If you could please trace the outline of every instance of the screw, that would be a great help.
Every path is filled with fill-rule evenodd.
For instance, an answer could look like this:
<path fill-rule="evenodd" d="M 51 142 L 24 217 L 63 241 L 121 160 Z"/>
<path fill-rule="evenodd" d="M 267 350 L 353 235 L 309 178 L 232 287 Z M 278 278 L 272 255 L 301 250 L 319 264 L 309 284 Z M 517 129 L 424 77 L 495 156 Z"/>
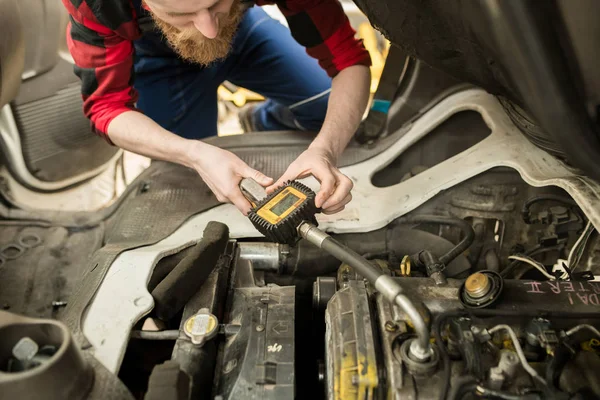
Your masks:
<path fill-rule="evenodd" d="M 67 302 L 65 301 L 53 301 L 52 303 L 52 307 L 57 308 L 61 307 L 65 307 L 67 304 Z"/>
<path fill-rule="evenodd" d="M 265 326 L 261 324 L 260 324 L 256 326 L 256 330 L 257 332 L 261 332 L 265 330 Z"/>
<path fill-rule="evenodd" d="M 392 333 L 397 331 L 398 330 L 398 326 L 395 322 L 391 321 L 386 321 L 385 326 L 385 330 Z"/>

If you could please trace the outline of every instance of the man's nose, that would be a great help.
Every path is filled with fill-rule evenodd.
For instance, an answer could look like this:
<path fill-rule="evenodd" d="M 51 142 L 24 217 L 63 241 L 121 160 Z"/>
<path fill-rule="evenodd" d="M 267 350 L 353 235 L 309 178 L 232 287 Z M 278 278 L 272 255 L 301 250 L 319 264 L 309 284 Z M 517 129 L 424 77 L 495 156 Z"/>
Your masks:
<path fill-rule="evenodd" d="M 207 38 L 212 39 L 216 37 L 218 33 L 219 29 L 219 20 L 216 13 L 214 13 L 209 10 L 204 10 L 196 15 L 193 21 L 195 28 Z"/>

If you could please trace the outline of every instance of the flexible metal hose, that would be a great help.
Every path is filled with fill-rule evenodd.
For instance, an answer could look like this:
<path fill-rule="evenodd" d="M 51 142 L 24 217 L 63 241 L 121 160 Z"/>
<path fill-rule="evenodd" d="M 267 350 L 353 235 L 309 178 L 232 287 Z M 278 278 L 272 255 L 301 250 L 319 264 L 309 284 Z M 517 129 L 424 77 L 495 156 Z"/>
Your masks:
<path fill-rule="evenodd" d="M 366 279 L 389 301 L 399 306 L 407 315 L 411 320 L 418 337 L 417 346 L 411 349 L 411 354 L 420 360 L 427 360 L 431 354 L 430 337 L 429 328 L 415 305 L 408 297 L 404 295 L 402 287 L 393 279 L 375 267 L 367 260 L 351 249 L 333 238 L 310 223 L 305 222 L 297 228 L 300 236 L 320 248 L 326 251 L 341 261 L 347 264 L 356 270 L 356 272 Z"/>

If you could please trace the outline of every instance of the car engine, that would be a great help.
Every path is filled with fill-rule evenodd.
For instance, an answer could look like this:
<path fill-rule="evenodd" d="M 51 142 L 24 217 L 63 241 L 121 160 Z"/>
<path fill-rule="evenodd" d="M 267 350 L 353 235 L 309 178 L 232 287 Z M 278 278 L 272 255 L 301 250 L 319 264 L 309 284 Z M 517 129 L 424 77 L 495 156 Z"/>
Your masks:
<path fill-rule="evenodd" d="M 0 310 L 0 385 L 2 398 L 95 399 L 330 399 L 600 399 L 600 303 L 598 219 L 598 188 L 532 145 L 516 130 L 495 98 L 477 89 L 466 89 L 449 96 L 412 124 L 409 131 L 398 131 L 379 152 L 342 169 L 355 183 L 355 199 L 347 210 L 333 217 L 319 215 L 319 225 L 345 250 L 334 254 L 303 240 L 293 244 L 270 243 L 258 234 L 249 221 L 230 205 L 212 205 L 183 213 L 187 201 L 195 207 L 206 194 L 191 180 L 195 172 L 156 162 L 136 181 L 107 222 L 105 240 L 90 260 L 89 267 L 59 320 L 22 317 Z M 476 108 L 487 123 L 482 125 L 477 113 L 462 114 L 459 121 L 460 143 L 470 138 L 462 130 L 466 123 L 481 135 L 474 145 L 425 165 L 414 162 L 418 155 L 431 155 L 425 136 L 458 111 Z M 175 214 L 179 219 L 168 233 L 152 236 L 143 244 L 134 238 L 159 231 Z M 91 229 L 78 227 L 71 235 Z M 364 265 L 378 278 L 364 273 Z"/>

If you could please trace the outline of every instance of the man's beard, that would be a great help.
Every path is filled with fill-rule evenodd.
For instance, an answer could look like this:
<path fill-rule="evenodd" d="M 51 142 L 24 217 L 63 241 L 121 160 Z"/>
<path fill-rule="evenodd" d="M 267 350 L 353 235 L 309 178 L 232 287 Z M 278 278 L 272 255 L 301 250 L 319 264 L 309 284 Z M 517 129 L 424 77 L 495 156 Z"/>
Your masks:
<path fill-rule="evenodd" d="M 230 52 L 234 36 L 237 30 L 239 24 L 247 7 L 242 6 L 239 0 L 234 0 L 229 14 L 219 20 L 219 31 L 217 35 L 214 39 L 208 39 L 194 27 L 191 27 L 181 30 L 155 16 L 154 13 L 150 12 L 156 24 L 163 34 L 173 49 L 183 58 L 188 61 L 206 66 L 216 61 L 224 59 Z"/>

